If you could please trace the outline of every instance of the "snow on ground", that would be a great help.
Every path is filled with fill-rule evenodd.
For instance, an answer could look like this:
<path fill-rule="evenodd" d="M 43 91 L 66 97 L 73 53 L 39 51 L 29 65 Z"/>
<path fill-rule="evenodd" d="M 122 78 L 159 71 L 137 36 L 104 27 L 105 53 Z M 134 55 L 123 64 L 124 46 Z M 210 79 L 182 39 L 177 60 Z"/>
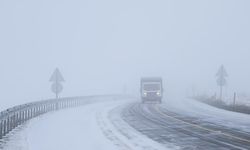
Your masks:
<path fill-rule="evenodd" d="M 80 149 L 95 150 L 162 150 L 171 149 L 171 145 L 162 145 L 146 137 L 131 127 L 121 119 L 120 114 L 122 109 L 134 99 L 127 99 L 123 101 L 112 100 L 112 101 L 105 99 L 106 102 L 101 102 L 97 100 L 91 104 L 87 104 L 81 107 L 63 110 L 49 113 L 31 120 L 20 126 L 10 133 L 4 140 L 0 141 L 3 148 L 0 147 L 0 149 L 7 150 L 67 150 L 71 149 L 76 150 Z M 175 112 L 193 117 L 196 117 L 202 120 L 218 124 L 223 125 L 250 132 L 250 115 L 227 111 L 213 107 L 191 99 L 185 98 L 175 98 L 173 99 L 165 99 L 163 106 Z"/>
<path fill-rule="evenodd" d="M 233 128 L 239 129 L 248 132 L 250 132 L 250 115 L 234 112 L 229 111 L 217 108 L 211 106 L 189 98 L 181 98 L 168 99 L 164 101 L 164 106 L 175 112 L 190 116 L 199 118 L 202 120 L 226 126 Z"/>
<path fill-rule="evenodd" d="M 114 111 L 110 113 L 111 111 L 119 106 L 123 106 L 131 100 L 127 100 L 125 101 L 118 101 L 100 102 L 86 105 L 81 107 L 54 112 L 41 116 L 30 121 L 11 132 L 11 136 L 7 137 L 4 141 L 4 150 L 76 150 L 80 150 L 84 149 L 89 150 L 145 150 L 158 150 L 166 149 L 159 144 L 149 139 L 133 129 L 127 124 L 120 119 L 118 111 Z M 126 135 L 122 132 L 122 131 L 126 131 Z M 112 113 L 117 112 L 117 115 Z"/>

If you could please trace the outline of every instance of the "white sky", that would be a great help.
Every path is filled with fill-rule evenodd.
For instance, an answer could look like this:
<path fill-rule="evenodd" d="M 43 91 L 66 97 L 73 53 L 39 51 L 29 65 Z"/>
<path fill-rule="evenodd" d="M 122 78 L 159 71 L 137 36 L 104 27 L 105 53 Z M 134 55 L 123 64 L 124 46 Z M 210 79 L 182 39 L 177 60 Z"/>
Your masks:
<path fill-rule="evenodd" d="M 139 0 L 42 0 L 0 0 L 0 67 L 1 71 L 0 78 L 1 104 L 8 104 L 21 103 L 55 96 L 50 91 L 49 78 L 55 67 L 59 67 L 65 78 L 63 96 L 72 96 L 99 93 L 117 93 L 122 91 L 122 87 L 125 83 L 130 91 L 137 93 L 140 76 L 163 76 L 165 84 L 165 91 L 170 94 L 174 91 L 185 91 L 195 87 L 197 91 L 214 93 L 217 89 L 215 75 L 220 65 L 223 63 L 229 75 L 228 82 L 228 91 L 250 92 L 250 8 L 250 1 L 246 0 Z"/>

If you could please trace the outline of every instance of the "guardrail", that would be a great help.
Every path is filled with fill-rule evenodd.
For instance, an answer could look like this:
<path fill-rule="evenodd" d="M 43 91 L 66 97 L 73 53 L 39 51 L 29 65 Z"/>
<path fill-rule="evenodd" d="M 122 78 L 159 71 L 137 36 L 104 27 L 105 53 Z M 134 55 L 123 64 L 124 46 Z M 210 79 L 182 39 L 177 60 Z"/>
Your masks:
<path fill-rule="evenodd" d="M 34 102 L 29 103 L 16 106 L 0 112 L 0 139 L 1 139 L 12 130 L 18 126 L 31 119 L 35 117 L 39 116 L 48 112 L 54 111 L 66 108 L 80 106 L 86 104 L 86 100 L 90 100 L 89 102 L 93 100 L 93 98 L 102 98 L 106 97 L 116 99 L 116 98 L 120 98 L 120 96 L 114 96 L 102 95 L 104 96 L 98 95 L 100 96 L 93 96 L 77 97 L 73 97 L 56 99 L 46 100 Z"/>

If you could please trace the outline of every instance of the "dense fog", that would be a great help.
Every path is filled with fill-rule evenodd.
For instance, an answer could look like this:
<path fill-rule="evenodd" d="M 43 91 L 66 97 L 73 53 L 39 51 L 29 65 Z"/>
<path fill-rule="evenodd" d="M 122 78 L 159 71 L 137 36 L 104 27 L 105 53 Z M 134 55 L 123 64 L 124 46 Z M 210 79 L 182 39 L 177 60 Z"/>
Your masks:
<path fill-rule="evenodd" d="M 165 101 L 173 96 L 185 96 L 191 91 L 199 93 L 213 94 L 219 90 L 215 75 L 219 67 L 223 64 L 229 75 L 227 79 L 226 93 L 230 96 L 234 91 L 242 93 L 250 93 L 250 67 L 250 41 L 250 1 L 246 0 L 177 0 L 126 0 L 122 1 L 112 0 L 43 0 L 39 1 L 29 0 L 0 0 L 0 63 L 1 73 L 0 77 L 1 109 L 21 103 L 55 97 L 51 91 L 49 79 L 55 68 L 58 67 L 65 78 L 64 89 L 60 96 L 70 96 L 121 93 L 126 89 L 127 93 L 139 96 L 139 86 L 140 78 L 146 76 L 160 76 L 164 79 Z"/>

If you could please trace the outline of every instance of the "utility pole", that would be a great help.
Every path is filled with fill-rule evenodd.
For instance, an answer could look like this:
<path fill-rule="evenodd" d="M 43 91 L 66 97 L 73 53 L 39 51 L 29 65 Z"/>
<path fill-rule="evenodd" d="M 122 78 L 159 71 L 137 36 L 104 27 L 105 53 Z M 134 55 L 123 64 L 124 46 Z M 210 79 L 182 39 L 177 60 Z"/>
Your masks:
<path fill-rule="evenodd" d="M 217 85 L 220 86 L 220 100 L 222 100 L 223 94 L 223 86 L 227 85 L 225 84 L 227 83 L 225 78 L 229 76 L 228 75 L 223 65 L 219 68 L 219 69 L 216 75 L 217 77 Z"/>

